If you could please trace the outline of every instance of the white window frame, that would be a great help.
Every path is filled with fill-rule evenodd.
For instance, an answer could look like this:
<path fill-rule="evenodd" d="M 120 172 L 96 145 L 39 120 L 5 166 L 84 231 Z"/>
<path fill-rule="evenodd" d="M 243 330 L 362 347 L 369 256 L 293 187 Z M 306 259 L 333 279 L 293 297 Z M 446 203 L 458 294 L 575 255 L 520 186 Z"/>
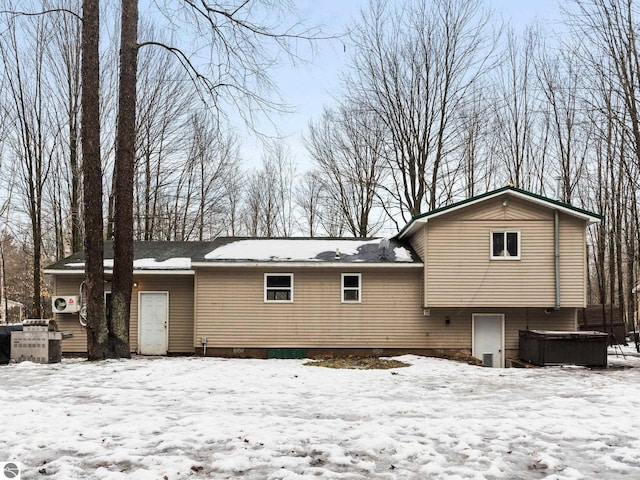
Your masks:
<path fill-rule="evenodd" d="M 362 299 L 362 277 L 361 273 L 341 273 L 341 303 L 347 303 L 352 304 L 357 303 L 361 303 Z M 346 287 L 344 281 L 346 277 L 358 277 L 358 288 L 350 287 Z M 358 300 L 345 300 L 345 291 L 358 291 Z"/>
<path fill-rule="evenodd" d="M 294 295 L 294 273 L 264 273 L 264 303 L 293 303 Z M 277 288 L 277 289 L 273 287 L 269 288 L 267 286 L 267 279 L 270 277 L 275 277 L 278 276 L 284 277 L 286 276 L 290 277 L 290 287 L 287 289 L 290 290 L 290 299 L 286 300 L 272 300 L 267 298 L 267 294 L 269 290 L 287 290 L 284 288 Z"/>
<path fill-rule="evenodd" d="M 521 259 L 521 234 L 520 230 L 504 229 L 496 229 L 490 231 L 490 260 L 511 261 L 516 261 Z M 498 233 L 502 233 L 504 237 L 504 251 L 507 251 L 506 247 L 507 243 L 507 234 L 517 234 L 517 255 L 515 256 L 504 255 L 494 256 L 494 247 L 493 243 L 494 234 Z"/>

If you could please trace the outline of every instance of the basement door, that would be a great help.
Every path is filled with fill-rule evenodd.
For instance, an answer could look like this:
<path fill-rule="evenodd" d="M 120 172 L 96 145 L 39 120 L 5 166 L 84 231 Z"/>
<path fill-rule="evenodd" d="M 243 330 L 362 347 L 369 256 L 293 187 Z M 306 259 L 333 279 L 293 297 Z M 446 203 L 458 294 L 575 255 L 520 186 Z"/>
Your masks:
<path fill-rule="evenodd" d="M 472 321 L 473 338 L 472 353 L 473 356 L 483 361 L 483 365 L 489 367 L 504 367 L 504 360 L 503 356 L 504 346 L 504 314 L 473 314 Z"/>
<path fill-rule="evenodd" d="M 139 353 L 143 355 L 166 355 L 168 350 L 168 292 L 139 292 Z"/>

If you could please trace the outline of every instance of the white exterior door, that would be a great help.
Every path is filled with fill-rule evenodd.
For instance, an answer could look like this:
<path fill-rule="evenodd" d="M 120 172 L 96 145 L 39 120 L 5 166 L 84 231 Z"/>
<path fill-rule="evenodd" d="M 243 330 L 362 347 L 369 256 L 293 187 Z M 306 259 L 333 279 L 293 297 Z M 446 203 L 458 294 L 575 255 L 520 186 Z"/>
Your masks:
<path fill-rule="evenodd" d="M 484 365 L 490 367 L 504 367 L 504 360 L 503 356 L 504 348 L 504 315 L 500 314 L 473 314 L 473 320 L 472 324 L 473 334 L 473 342 L 472 355 L 477 358 L 483 361 Z"/>
<path fill-rule="evenodd" d="M 168 292 L 139 292 L 139 353 L 145 355 L 166 355 L 168 348 Z"/>

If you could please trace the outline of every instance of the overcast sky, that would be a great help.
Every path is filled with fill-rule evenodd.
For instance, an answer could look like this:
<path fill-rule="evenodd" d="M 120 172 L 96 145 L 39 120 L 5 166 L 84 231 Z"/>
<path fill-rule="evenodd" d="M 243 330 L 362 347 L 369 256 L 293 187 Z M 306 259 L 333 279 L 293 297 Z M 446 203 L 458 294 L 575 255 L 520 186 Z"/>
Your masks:
<path fill-rule="evenodd" d="M 285 138 L 299 171 L 307 171 L 311 164 L 302 141 L 302 135 L 306 132 L 309 121 L 319 119 L 323 106 L 334 104 L 332 97 L 339 91 L 340 72 L 344 70 L 350 54 L 348 40 L 339 40 L 318 42 L 318 52 L 308 64 L 295 67 L 283 67 L 273 72 L 273 77 L 279 88 L 284 101 L 295 109 L 295 113 L 272 116 L 273 121 Z M 324 32 L 333 35 L 338 35 L 346 30 L 370 0 L 294 0 L 298 16 L 309 25 L 324 25 Z M 559 0 L 487 0 L 487 4 L 494 10 L 499 18 L 519 29 L 538 20 L 546 25 L 553 24 L 560 16 Z M 258 139 L 246 133 L 240 133 L 243 137 L 242 157 L 250 164 L 259 166 L 263 150 Z M 263 124 L 260 129 L 267 134 L 274 134 L 274 130 L 269 124 Z"/>

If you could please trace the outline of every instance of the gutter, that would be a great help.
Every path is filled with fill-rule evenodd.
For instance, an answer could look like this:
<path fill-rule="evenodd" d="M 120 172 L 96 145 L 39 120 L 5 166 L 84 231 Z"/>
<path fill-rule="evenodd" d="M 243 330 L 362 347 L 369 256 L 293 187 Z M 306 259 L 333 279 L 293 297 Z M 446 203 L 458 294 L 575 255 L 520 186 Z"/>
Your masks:
<path fill-rule="evenodd" d="M 555 305 L 554 310 L 560 310 L 561 305 L 560 300 L 560 267 L 559 263 L 560 259 L 559 244 L 559 213 L 556 208 L 554 211 L 554 250 L 555 288 Z"/>
<path fill-rule="evenodd" d="M 333 268 L 353 269 L 366 268 L 420 268 L 424 267 L 424 262 L 382 262 L 376 263 L 354 262 L 330 262 L 320 261 L 316 262 L 276 261 L 196 261 L 192 263 L 192 267 L 196 268 L 205 267 L 242 267 L 265 268 Z"/>
<path fill-rule="evenodd" d="M 150 274 L 165 275 L 195 275 L 195 270 L 191 269 L 185 270 L 186 269 L 174 270 L 146 269 L 138 270 L 137 269 L 132 271 L 134 275 L 146 275 Z M 84 269 L 45 269 L 42 273 L 49 275 L 85 275 Z M 114 274 L 112 269 L 105 269 L 103 274 L 110 275 Z"/>

